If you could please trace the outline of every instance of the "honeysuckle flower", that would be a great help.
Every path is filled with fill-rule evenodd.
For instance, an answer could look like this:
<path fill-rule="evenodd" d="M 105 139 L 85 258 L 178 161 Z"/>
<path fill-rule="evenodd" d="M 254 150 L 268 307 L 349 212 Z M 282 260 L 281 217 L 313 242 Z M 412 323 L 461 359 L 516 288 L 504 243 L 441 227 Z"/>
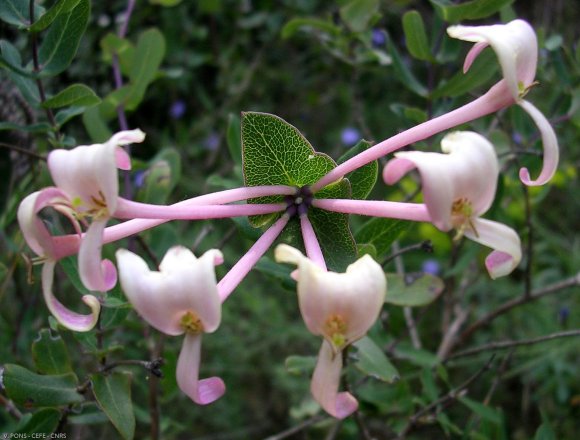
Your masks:
<path fill-rule="evenodd" d="M 100 310 L 100 304 L 98 299 L 91 295 L 84 295 L 81 300 L 91 308 L 91 313 L 87 315 L 80 314 L 67 309 L 54 295 L 52 289 L 55 263 L 61 257 L 59 248 L 55 243 L 50 233 L 38 215 L 43 208 L 51 206 L 67 215 L 73 224 L 78 227 L 76 220 L 66 208 L 67 199 L 65 194 L 56 188 L 48 188 L 29 195 L 20 204 L 17 213 L 17 218 L 25 240 L 38 257 L 35 262 L 43 263 L 42 274 L 42 291 L 48 309 L 61 325 L 75 331 L 87 331 L 93 328 L 97 321 Z"/>
<path fill-rule="evenodd" d="M 79 248 L 79 275 L 84 285 L 91 290 L 106 291 L 116 284 L 116 271 L 112 263 L 107 260 L 101 261 L 101 250 L 104 230 L 107 222 L 116 209 L 119 189 L 117 168 L 127 170 L 131 168 L 130 158 L 121 145 L 143 142 L 145 135 L 140 129 L 128 131 L 122 131 L 114 135 L 105 143 L 77 147 L 71 150 L 58 149 L 51 152 L 48 157 L 48 165 L 51 176 L 57 187 L 67 196 L 70 209 L 79 220 L 85 222 L 90 217 L 91 222 Z"/>
<path fill-rule="evenodd" d="M 348 267 L 345 273 L 328 272 L 315 262 L 306 257 L 298 250 L 282 243 L 275 249 L 275 257 L 278 262 L 290 263 L 298 266 L 297 272 L 299 308 L 309 332 L 324 337 L 311 383 L 311 392 L 316 401 L 332 416 L 340 419 L 346 417 L 358 408 L 358 401 L 348 392 L 338 392 L 343 361 L 342 352 L 350 344 L 364 336 L 379 316 L 386 293 L 386 280 L 382 267 L 367 254 Z"/>
<path fill-rule="evenodd" d="M 116 254 L 121 285 L 128 299 L 141 317 L 154 327 L 165 334 L 173 336 L 186 334 L 177 364 L 176 377 L 179 388 L 195 402 L 203 405 L 211 403 L 221 397 L 225 391 L 225 385 L 221 378 L 215 377 L 199 380 L 198 378 L 201 355 L 201 334 L 214 332 L 218 328 L 221 318 L 221 303 L 217 290 L 214 266 L 223 262 L 222 252 L 213 248 L 197 259 L 188 248 L 176 246 L 168 250 L 159 267 L 159 271 L 151 271 L 143 259 L 130 251 L 123 249 L 118 250 Z"/>
<path fill-rule="evenodd" d="M 444 137 L 441 143 L 442 151 L 447 154 L 415 151 L 395 153 L 395 159 L 388 162 L 383 171 L 383 178 L 388 185 L 396 182 L 411 169 L 417 168 L 421 176 L 424 200 L 434 225 L 442 231 L 457 230 L 457 238 L 463 235 L 494 250 L 486 259 L 486 266 L 491 278 L 496 278 L 511 273 L 519 263 L 521 258 L 521 246 L 519 237 L 514 230 L 500 223 L 480 218 L 490 207 L 494 200 L 499 172 L 499 166 L 493 145 L 482 136 L 474 132 L 454 132 Z"/>
<path fill-rule="evenodd" d="M 542 171 L 536 180 L 531 180 L 528 170 L 524 167 L 520 171 L 520 178 L 526 185 L 543 185 L 553 177 L 557 167 L 559 155 L 558 143 L 554 131 L 549 122 L 541 112 L 529 102 L 523 99 L 531 87 L 535 85 L 535 78 L 538 54 L 537 38 L 533 29 L 527 22 L 518 19 L 505 24 L 486 26 L 450 26 L 447 31 L 451 37 L 475 43 L 466 57 L 464 65 L 464 71 L 468 70 L 473 62 L 485 47 L 490 46 L 496 52 L 502 69 L 503 79 L 491 89 L 490 93 L 504 99 L 507 94 L 511 95 L 513 101 L 522 107 L 532 118 L 540 131 L 544 148 L 544 161 Z"/>

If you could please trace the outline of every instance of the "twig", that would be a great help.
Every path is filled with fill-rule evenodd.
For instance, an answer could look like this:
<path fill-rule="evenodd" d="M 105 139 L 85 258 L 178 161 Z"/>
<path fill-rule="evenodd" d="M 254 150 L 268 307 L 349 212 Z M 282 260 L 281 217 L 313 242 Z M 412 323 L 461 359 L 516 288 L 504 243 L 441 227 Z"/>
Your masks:
<path fill-rule="evenodd" d="M 156 377 L 162 377 L 162 373 L 160 369 L 163 363 L 163 358 L 157 358 L 151 361 L 139 360 L 120 360 L 103 366 L 100 370 L 102 372 L 107 372 L 120 366 L 129 365 L 135 365 L 143 367 Z"/>
<path fill-rule="evenodd" d="M 47 161 L 47 158 L 43 155 L 36 153 L 35 152 L 25 148 L 1 142 L 0 143 L 0 147 L 6 148 L 17 152 L 37 159 L 43 161 Z"/>
<path fill-rule="evenodd" d="M 268 437 L 264 440 L 280 440 L 285 439 L 325 419 L 330 417 L 322 414 L 318 414 L 306 420 L 299 424 L 277 434 Z"/>
<path fill-rule="evenodd" d="M 526 260 L 524 286 L 525 286 L 524 297 L 531 297 L 532 272 L 533 254 L 533 245 L 534 231 L 532 222 L 531 205 L 530 197 L 528 187 L 523 183 L 521 184 L 524 195 L 526 222 L 528 233 L 526 241 Z"/>
<path fill-rule="evenodd" d="M 428 253 L 432 253 L 433 249 L 432 242 L 428 240 L 423 241 L 423 242 L 407 246 L 398 250 L 385 258 L 381 263 L 382 266 L 384 266 L 391 261 L 397 257 L 411 251 L 418 250 L 422 250 Z"/>
<path fill-rule="evenodd" d="M 506 341 L 493 342 L 469 349 L 458 352 L 448 357 L 446 361 L 459 358 L 473 355 L 488 351 L 504 349 L 515 347 L 530 345 L 561 338 L 568 337 L 580 336 L 580 329 L 576 330 L 573 330 L 553 333 L 548 335 L 534 338 L 515 341 L 510 340 Z"/>
<path fill-rule="evenodd" d="M 480 328 L 488 324 L 499 316 L 518 306 L 535 300 L 547 295 L 558 292 L 566 288 L 580 285 L 580 272 L 576 275 L 533 292 L 528 296 L 524 294 L 499 306 L 499 307 L 478 320 L 465 330 L 461 335 L 459 339 L 458 345 L 462 345 L 464 343 Z"/>
<path fill-rule="evenodd" d="M 453 389 L 443 396 L 420 410 L 410 417 L 409 421 L 396 439 L 403 440 L 414 428 L 422 417 L 426 414 L 434 410 L 437 414 L 439 411 L 437 407 L 453 401 L 465 394 L 469 386 L 474 382 L 485 372 L 491 368 L 491 364 L 496 355 L 492 355 L 485 365 L 478 370 L 478 371 L 459 386 Z"/>
<path fill-rule="evenodd" d="M 8 413 L 9 414 L 16 419 L 19 420 L 22 418 L 22 413 L 16 408 L 11 400 L 7 399 L 1 394 L 0 395 L 0 406 L 4 407 Z"/>

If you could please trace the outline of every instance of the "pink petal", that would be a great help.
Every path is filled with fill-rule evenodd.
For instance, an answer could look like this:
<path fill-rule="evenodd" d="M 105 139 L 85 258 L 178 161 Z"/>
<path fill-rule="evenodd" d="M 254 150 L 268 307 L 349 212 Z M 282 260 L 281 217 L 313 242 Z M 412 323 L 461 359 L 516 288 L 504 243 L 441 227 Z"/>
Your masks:
<path fill-rule="evenodd" d="M 463 68 L 463 72 L 466 73 L 470 68 L 473 62 L 477 57 L 489 44 L 486 42 L 479 42 L 474 45 L 469 51 L 466 57 Z"/>
<path fill-rule="evenodd" d="M 510 274 L 518 265 L 521 260 L 521 243 L 518 235 L 514 230 L 503 224 L 493 221 L 477 218 L 472 221 L 475 232 L 467 228 L 464 235 L 474 241 L 494 249 L 494 250 L 486 259 L 486 267 L 491 278 L 493 279 Z"/>
<path fill-rule="evenodd" d="M 117 280 L 116 270 L 113 264 L 108 260 L 101 260 L 101 256 L 103 240 L 103 234 L 106 224 L 106 220 L 102 221 L 93 221 L 84 236 L 80 245 L 78 257 L 79 273 L 82 282 L 88 289 L 98 291 L 105 292 L 113 288 Z"/>
<path fill-rule="evenodd" d="M 559 148 L 557 139 L 554 131 L 550 123 L 538 109 L 528 101 L 523 100 L 518 103 L 532 118 L 540 131 L 544 150 L 542 171 L 536 180 L 531 180 L 529 172 L 526 168 L 521 168 L 519 173 L 521 181 L 529 186 L 536 186 L 545 184 L 554 176 L 559 162 Z"/>
<path fill-rule="evenodd" d="M 201 380 L 198 380 L 200 360 L 201 360 L 201 335 L 186 334 L 178 360 L 176 372 L 176 377 L 179 388 L 186 394 L 196 403 L 202 405 L 210 404 L 221 397 L 225 392 L 225 385 L 222 379 L 218 377 L 213 377 Z"/>
<path fill-rule="evenodd" d="M 358 409 L 358 401 L 349 392 L 338 392 L 342 367 L 342 352 L 334 353 L 330 345 L 327 341 L 323 341 L 311 382 L 311 392 L 314 398 L 328 414 L 338 419 L 342 419 L 350 415 Z"/>
<path fill-rule="evenodd" d="M 91 313 L 88 315 L 83 315 L 72 311 L 66 308 L 54 295 L 52 290 L 55 262 L 49 260 L 44 263 L 42 270 L 42 286 L 43 294 L 47 307 L 60 324 L 69 329 L 74 331 L 81 332 L 89 331 L 95 326 L 99 316 L 100 310 L 100 305 L 99 301 L 96 297 L 89 295 L 84 295 L 82 298 L 83 302 L 91 308 Z"/>
<path fill-rule="evenodd" d="M 405 175 L 410 171 L 416 168 L 415 162 L 404 158 L 394 158 L 387 163 L 383 170 L 383 179 L 386 184 L 391 185 L 397 182 Z"/>

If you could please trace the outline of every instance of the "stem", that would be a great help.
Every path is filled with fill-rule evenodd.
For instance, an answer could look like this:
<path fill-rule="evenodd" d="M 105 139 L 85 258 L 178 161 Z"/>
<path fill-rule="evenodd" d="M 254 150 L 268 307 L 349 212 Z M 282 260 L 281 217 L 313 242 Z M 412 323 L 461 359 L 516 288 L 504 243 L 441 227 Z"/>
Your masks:
<path fill-rule="evenodd" d="M 568 337 L 580 336 L 580 329 L 567 331 L 558 332 L 539 337 L 515 341 L 507 340 L 509 341 L 503 341 L 493 342 L 469 349 L 463 350 L 448 357 L 446 361 L 460 358 L 477 354 L 488 351 L 504 349 L 515 347 L 531 345 L 547 341 Z"/>
<path fill-rule="evenodd" d="M 243 216 L 268 214 L 283 211 L 287 208 L 285 203 L 271 204 L 247 204 L 225 205 L 207 205 L 184 207 L 160 205 L 153 205 L 135 202 L 122 198 L 118 198 L 118 206 L 114 213 L 114 217 L 122 219 L 132 219 L 136 218 L 143 219 L 190 220 L 202 220 Z"/>
<path fill-rule="evenodd" d="M 312 225 L 308 218 L 306 214 L 300 217 L 301 229 L 307 256 L 316 264 L 325 270 L 327 270 L 324 257 L 315 233 L 313 229 Z"/>
<path fill-rule="evenodd" d="M 425 204 L 420 204 L 397 202 L 339 199 L 314 199 L 312 203 L 314 207 L 336 212 L 377 217 L 382 217 L 416 221 L 431 222 L 431 218 Z"/>
<path fill-rule="evenodd" d="M 22 418 L 22 414 L 14 405 L 12 401 L 7 399 L 1 394 L 0 395 L 0 406 L 4 407 L 6 409 L 7 413 L 14 417 L 15 419 L 19 420 Z"/>
<path fill-rule="evenodd" d="M 491 88 L 486 94 L 459 108 L 418 125 L 389 138 L 370 148 L 339 165 L 324 176 L 311 187 L 313 192 L 317 192 L 327 185 L 340 179 L 345 175 L 385 155 L 403 147 L 427 138 L 445 130 L 490 114 L 510 105 L 514 104 L 514 100 L 508 91 L 504 79 Z"/>
<path fill-rule="evenodd" d="M 230 270 L 220 281 L 217 285 L 219 295 L 222 303 L 223 303 L 269 248 L 281 232 L 288 222 L 290 217 L 288 215 L 284 215 L 274 223 L 254 244 L 247 252 Z"/>
<path fill-rule="evenodd" d="M 6 148 L 17 152 L 22 154 L 27 155 L 36 159 L 46 162 L 47 158 L 43 155 L 36 153 L 35 152 L 25 148 L 1 142 L 0 143 L 0 147 Z"/>

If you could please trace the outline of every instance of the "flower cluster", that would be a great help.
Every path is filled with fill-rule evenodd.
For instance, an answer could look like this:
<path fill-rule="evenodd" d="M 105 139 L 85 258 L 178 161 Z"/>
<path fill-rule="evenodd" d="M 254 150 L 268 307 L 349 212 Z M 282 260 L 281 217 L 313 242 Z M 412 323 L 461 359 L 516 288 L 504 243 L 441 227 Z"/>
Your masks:
<path fill-rule="evenodd" d="M 387 281 L 382 267 L 367 255 L 352 263 L 343 274 L 328 271 L 323 253 L 308 215 L 310 207 L 336 212 L 430 222 L 442 231 L 455 230 L 457 239 L 464 236 L 492 249 L 485 263 L 491 278 L 509 275 L 522 259 L 519 235 L 508 226 L 482 218 L 494 201 L 499 170 L 498 160 L 493 145 L 476 132 L 458 131 L 447 134 L 441 141 L 442 153 L 414 151 L 397 152 L 385 167 L 382 175 L 386 184 L 393 184 L 414 168 L 420 173 L 424 203 L 317 198 L 319 191 L 357 168 L 408 145 L 514 104 L 521 106 L 537 124 L 543 140 L 544 164 L 539 177 L 533 181 L 526 169 L 520 170 L 520 178 L 527 185 L 544 185 L 554 174 L 558 160 L 558 146 L 554 132 L 545 118 L 524 96 L 534 84 L 537 55 L 536 37 L 530 26 L 519 19 L 505 25 L 474 27 L 454 26 L 448 29 L 449 36 L 476 43 L 465 60 L 465 71 L 485 46 L 491 46 L 497 53 L 505 77 L 485 94 L 466 105 L 391 137 L 339 165 L 309 187 L 274 186 L 246 187 L 203 195 L 168 206 L 141 204 L 119 196 L 118 169 L 130 170 L 130 159 L 122 145 L 144 142 L 145 135 L 141 130 L 121 131 L 105 143 L 53 151 L 48 157 L 48 167 L 55 185 L 31 194 L 20 203 L 18 220 L 25 239 L 42 264 L 42 290 L 48 309 L 61 325 L 75 331 L 88 331 L 96 325 L 103 295 L 117 283 L 117 272 L 113 263 L 101 257 L 102 246 L 171 220 L 195 220 L 278 213 L 279 217 L 220 281 L 216 279 L 214 266 L 223 262 L 222 252 L 213 248 L 197 259 L 187 248 L 176 246 L 168 251 L 157 271 L 152 271 L 141 257 L 125 249 L 118 249 L 116 257 L 122 289 L 139 315 L 159 331 L 172 336 L 185 335 L 177 367 L 177 382 L 182 391 L 198 404 L 209 404 L 224 395 L 226 385 L 219 377 L 198 380 L 201 351 L 201 334 L 215 332 L 220 324 L 222 304 L 274 242 L 292 216 L 299 218 L 306 254 L 282 243 L 275 248 L 277 262 L 295 265 L 299 306 L 308 330 L 323 339 L 311 384 L 312 395 L 328 413 L 337 418 L 347 417 L 357 409 L 358 403 L 352 394 L 339 391 L 344 350 L 366 334 L 379 316 L 387 290 Z M 70 311 L 53 294 L 54 267 L 61 258 L 77 254 L 81 281 L 88 290 L 102 293 L 82 297 L 92 311 L 86 315 Z M 69 220 L 77 234 L 54 236 L 39 215 L 49 207 Z M 286 197 L 283 203 L 233 203 L 273 195 Z M 106 227 L 111 218 L 127 221 Z"/>

